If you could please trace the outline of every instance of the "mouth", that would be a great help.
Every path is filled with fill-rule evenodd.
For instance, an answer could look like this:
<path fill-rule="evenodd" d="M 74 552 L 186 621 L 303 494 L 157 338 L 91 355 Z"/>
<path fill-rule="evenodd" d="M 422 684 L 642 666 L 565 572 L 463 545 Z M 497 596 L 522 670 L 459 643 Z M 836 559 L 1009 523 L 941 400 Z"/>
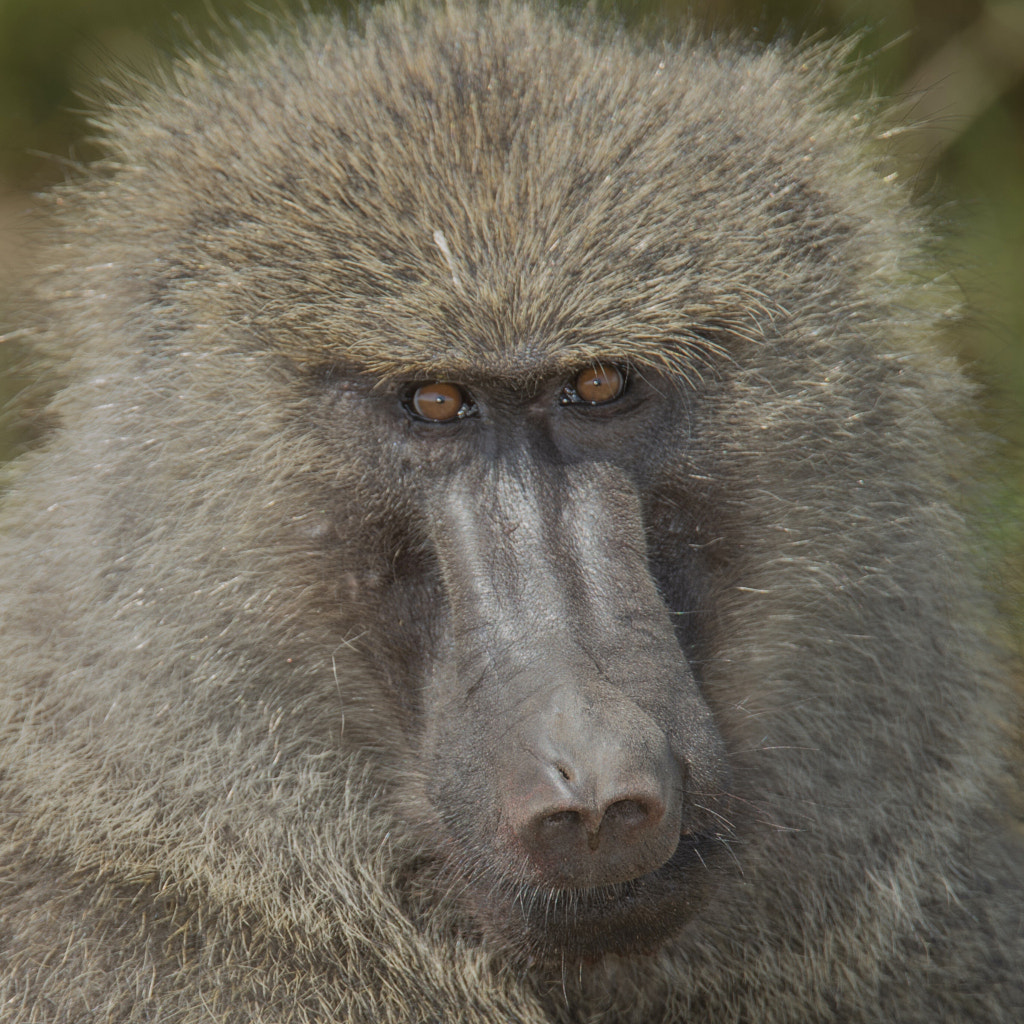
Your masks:
<path fill-rule="evenodd" d="M 726 852 L 726 838 L 719 834 L 692 833 L 683 835 L 673 856 L 656 870 L 632 880 L 587 889 L 552 889 L 536 886 L 518 886 L 505 880 L 473 885 L 476 897 L 470 896 L 472 912 L 490 938 L 515 951 L 526 963 L 563 965 L 568 961 L 594 962 L 606 955 L 651 955 L 682 928 L 705 903 L 715 878 L 714 866 Z"/>

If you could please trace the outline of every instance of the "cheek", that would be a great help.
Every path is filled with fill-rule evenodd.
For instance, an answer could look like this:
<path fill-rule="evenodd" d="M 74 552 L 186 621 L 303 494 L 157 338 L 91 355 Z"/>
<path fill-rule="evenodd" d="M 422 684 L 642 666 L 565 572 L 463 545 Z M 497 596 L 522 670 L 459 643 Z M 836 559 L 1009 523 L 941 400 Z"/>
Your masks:
<path fill-rule="evenodd" d="M 417 750 L 423 733 L 434 668 L 450 645 L 449 615 L 433 557 L 428 550 L 411 546 L 403 549 L 396 545 L 388 556 L 378 559 L 379 570 L 370 575 L 374 589 L 374 601 L 365 618 L 353 626 L 353 644 L 366 655 L 383 684 L 388 698 L 399 709 L 408 750 Z"/>

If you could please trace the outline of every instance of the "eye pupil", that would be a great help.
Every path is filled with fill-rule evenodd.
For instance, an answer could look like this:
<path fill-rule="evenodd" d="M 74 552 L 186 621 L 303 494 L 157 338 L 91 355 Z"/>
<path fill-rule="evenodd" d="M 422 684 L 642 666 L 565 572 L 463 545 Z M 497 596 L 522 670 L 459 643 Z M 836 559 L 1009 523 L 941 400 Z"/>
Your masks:
<path fill-rule="evenodd" d="M 432 382 L 416 388 L 411 397 L 410 404 L 413 410 L 419 417 L 437 422 L 443 422 L 456 419 L 466 404 L 466 397 L 457 385 L 441 382 Z"/>
<path fill-rule="evenodd" d="M 580 400 L 589 404 L 601 404 L 612 401 L 621 395 L 625 386 L 625 376 L 619 368 L 611 364 L 599 363 L 579 373 L 573 386 Z"/>

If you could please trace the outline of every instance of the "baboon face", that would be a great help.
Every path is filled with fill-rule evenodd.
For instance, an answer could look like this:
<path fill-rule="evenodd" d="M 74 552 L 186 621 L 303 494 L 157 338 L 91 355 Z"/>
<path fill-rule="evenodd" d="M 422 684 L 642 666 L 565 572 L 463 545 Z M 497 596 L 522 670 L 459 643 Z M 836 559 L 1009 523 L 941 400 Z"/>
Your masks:
<path fill-rule="evenodd" d="M 464 894 L 471 919 L 487 934 L 528 956 L 558 959 L 656 948 L 699 904 L 733 822 L 724 744 L 693 669 L 700 661 L 703 570 L 692 527 L 704 514 L 689 482 L 700 434 L 701 389 L 717 385 L 717 359 L 748 323 L 746 284 L 729 271 L 717 285 L 718 262 L 733 267 L 746 243 L 715 209 L 678 222 L 679 211 L 719 176 L 724 188 L 740 188 L 726 164 L 705 165 L 687 132 L 703 130 L 669 120 L 675 100 L 649 106 L 646 83 L 627 100 L 637 108 L 606 129 L 588 106 L 550 109 L 526 54 L 488 72 L 490 57 L 444 44 L 448 68 L 438 81 L 430 47 L 398 71 L 355 49 L 315 89 L 284 86 L 279 111 L 245 139 L 237 135 L 249 114 L 239 108 L 211 125 L 198 111 L 189 137 L 201 160 L 186 160 L 179 132 L 158 153 L 190 211 L 157 273 L 174 322 L 216 323 L 309 380 L 320 404 L 304 421 L 330 454 L 319 485 L 333 490 L 333 560 L 355 599 L 340 635 L 375 663 L 381 696 L 405 734 L 387 753 L 414 781 L 394 798 L 442 866 L 441 892 Z M 693 163 L 655 189 L 650 173 L 678 151 Z M 574 96 L 573 76 L 590 58 L 575 52 L 555 95 Z M 603 93 L 595 80 L 593 103 L 620 109 L 624 96 Z M 773 260 L 789 261 L 792 248 L 770 241 Z M 254 147 L 260 159 L 239 161 L 231 153 Z M 349 61 L 365 77 L 349 88 Z M 243 218 L 254 194 L 266 200 Z"/>
<path fill-rule="evenodd" d="M 337 376 L 327 384 L 334 419 L 375 440 L 364 476 L 387 483 L 386 504 L 394 517 L 390 543 L 407 551 L 382 602 L 375 640 L 383 671 L 415 705 L 409 727 L 448 864 L 468 891 L 472 914 L 486 928 L 538 955 L 593 957 L 607 951 L 651 950 L 685 921 L 701 897 L 726 819 L 719 806 L 729 778 L 721 741 L 674 625 L 696 610 L 678 590 L 679 565 L 660 562 L 648 549 L 647 530 L 659 529 L 657 505 L 690 420 L 685 391 L 678 382 L 613 360 L 575 367 L 529 365 L 491 375 L 451 374 L 382 383 Z M 404 657 L 395 655 L 399 622 L 407 622 Z M 669 606 L 667 594 L 676 594 L 683 606 Z"/>

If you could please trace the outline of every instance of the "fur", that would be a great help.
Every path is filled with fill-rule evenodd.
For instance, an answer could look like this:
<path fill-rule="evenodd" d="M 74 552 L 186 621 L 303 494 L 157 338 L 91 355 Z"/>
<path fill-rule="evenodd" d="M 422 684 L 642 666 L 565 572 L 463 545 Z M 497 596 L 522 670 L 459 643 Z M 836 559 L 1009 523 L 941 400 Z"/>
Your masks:
<path fill-rule="evenodd" d="M 352 25 L 315 15 L 252 34 L 220 55 L 182 58 L 155 83 L 112 101 L 99 121 L 109 156 L 83 179 L 56 191 L 52 270 L 40 280 L 39 353 L 64 376 L 49 440 L 22 460 L 2 509 L 0 755 L 0 1018 L 6 1023 L 613 1022 L 1019 1022 L 1024 1012 L 1024 859 L 1003 810 L 1005 728 L 1014 712 L 977 552 L 956 495 L 979 450 L 970 426 L 971 387 L 933 339 L 947 297 L 932 282 L 929 233 L 900 184 L 878 171 L 873 113 L 841 102 L 843 50 L 699 41 L 649 46 L 590 18 L 500 2 L 372 10 Z M 430 555 L 405 537 L 403 482 L 376 436 L 337 405 L 337 381 L 464 375 L 517 380 L 534 365 L 573 367 L 607 357 L 678 382 L 689 436 L 645 512 L 651 554 L 699 580 L 690 654 L 730 756 L 738 809 L 729 857 L 704 908 L 657 954 L 543 967 L 481 934 L 446 866 L 418 760 L 417 703 L 398 682 L 417 654 L 418 585 L 394 565 Z"/>

